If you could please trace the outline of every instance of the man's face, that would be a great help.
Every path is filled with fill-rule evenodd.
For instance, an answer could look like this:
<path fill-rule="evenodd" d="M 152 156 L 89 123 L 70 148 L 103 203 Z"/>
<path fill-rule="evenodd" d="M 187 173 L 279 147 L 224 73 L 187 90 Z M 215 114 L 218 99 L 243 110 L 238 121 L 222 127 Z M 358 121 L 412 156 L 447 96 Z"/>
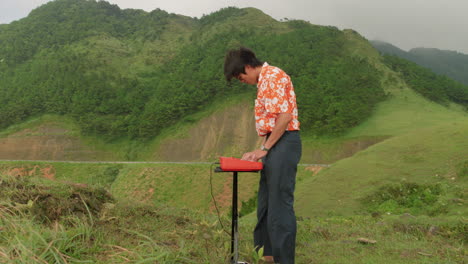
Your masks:
<path fill-rule="evenodd" d="M 253 85 L 257 84 L 258 77 L 254 67 L 249 66 L 245 66 L 245 70 L 246 74 L 242 73 L 237 76 L 237 78 L 240 82 Z"/>

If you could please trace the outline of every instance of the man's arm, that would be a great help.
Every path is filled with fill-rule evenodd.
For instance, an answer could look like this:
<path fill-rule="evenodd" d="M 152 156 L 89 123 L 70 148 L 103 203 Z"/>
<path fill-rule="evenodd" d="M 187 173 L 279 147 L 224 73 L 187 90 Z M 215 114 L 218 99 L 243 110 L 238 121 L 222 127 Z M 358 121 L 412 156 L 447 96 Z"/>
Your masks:
<path fill-rule="evenodd" d="M 275 126 L 272 131 L 268 139 L 263 144 L 266 149 L 271 149 L 281 137 L 284 133 L 289 123 L 293 119 L 292 114 L 288 113 L 280 113 L 276 119 Z M 257 161 L 267 155 L 267 151 L 257 149 L 251 152 L 245 153 L 242 158 L 244 160 L 253 161 Z"/>

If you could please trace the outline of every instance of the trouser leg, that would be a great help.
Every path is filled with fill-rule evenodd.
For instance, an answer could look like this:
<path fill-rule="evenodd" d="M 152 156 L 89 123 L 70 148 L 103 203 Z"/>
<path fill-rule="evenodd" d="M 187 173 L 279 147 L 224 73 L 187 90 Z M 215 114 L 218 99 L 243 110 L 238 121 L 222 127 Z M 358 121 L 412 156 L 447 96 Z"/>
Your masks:
<path fill-rule="evenodd" d="M 276 262 L 283 264 L 293 264 L 295 255 L 296 225 L 296 219 L 293 206 L 294 202 L 295 176 L 296 178 L 297 167 L 301 154 L 301 144 L 299 134 L 287 133 L 281 138 L 269 152 L 267 156 L 264 160 L 264 168 L 260 182 L 257 213 L 258 223 L 254 232 L 254 239 L 255 245 L 265 247 L 264 255 L 273 255 Z"/>
<path fill-rule="evenodd" d="M 264 249 L 263 255 L 268 256 L 272 256 L 272 251 L 271 244 L 268 231 L 267 229 L 268 223 L 267 215 L 268 211 L 268 191 L 267 187 L 266 178 L 264 171 L 262 169 L 261 176 L 259 186 L 257 204 L 257 218 L 258 222 L 254 230 L 254 244 L 257 248 L 257 250 L 263 247 Z"/>
<path fill-rule="evenodd" d="M 270 194 L 269 198 L 267 220 L 268 225 L 267 228 L 271 239 L 273 256 L 276 262 L 283 264 L 294 263 L 296 234 L 296 219 L 293 206 L 294 200 L 295 172 L 288 170 L 282 162 L 276 162 L 270 166 L 273 170 L 270 174 L 272 180 L 268 186 Z"/>

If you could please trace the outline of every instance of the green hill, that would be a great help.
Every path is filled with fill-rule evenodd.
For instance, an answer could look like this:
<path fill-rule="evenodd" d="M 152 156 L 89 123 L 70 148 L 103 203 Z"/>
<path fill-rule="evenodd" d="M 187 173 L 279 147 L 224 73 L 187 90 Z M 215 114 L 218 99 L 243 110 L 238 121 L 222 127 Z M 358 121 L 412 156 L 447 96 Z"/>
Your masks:
<path fill-rule="evenodd" d="M 220 128 L 209 128 L 218 140 L 211 145 L 201 131 L 208 128 L 197 124 L 202 118 L 209 126 L 209 115 L 224 110 L 227 114 L 237 101 L 248 108 L 256 90 L 236 83 L 228 87 L 222 76 L 221 67 L 225 50 L 243 44 L 256 50 L 259 56 L 285 69 L 293 79 L 297 93 L 303 131 L 308 136 L 343 135 L 372 116 L 377 104 L 386 100 L 394 83 L 406 82 L 414 89 L 430 99 L 446 105 L 453 101 L 463 105 L 467 103 L 468 88 L 444 79 L 439 80 L 433 85 L 428 85 L 434 77 L 405 62 L 396 62 L 389 59 L 382 63 L 380 56 L 359 34 L 351 30 L 340 31 L 332 27 L 315 26 L 303 21 L 278 22 L 256 9 L 226 8 L 198 19 L 168 13 L 159 9 L 149 12 L 138 10 L 123 10 L 104 1 L 87 1 L 55 0 L 38 8 L 25 18 L 1 27 L 0 32 L 0 53 L 2 57 L 0 64 L 0 128 L 9 128 L 2 132 L 3 157 L 18 157 L 90 160 L 207 160 L 223 153 L 238 155 L 256 142 L 249 136 L 244 140 L 225 143 Z M 335 142 L 333 149 L 320 143 L 304 150 L 309 154 L 302 161 L 328 163 L 350 155 L 388 136 L 388 134 Z M 192 133 L 200 135 L 197 146 L 186 135 Z M 40 126 L 41 119 L 57 128 L 52 130 Z M 245 125 L 249 119 L 246 114 L 242 126 L 251 131 L 251 125 Z M 244 134 L 240 131 L 233 134 L 232 138 L 238 138 Z M 180 146 L 190 146 L 188 152 L 182 151 Z M 33 130 L 28 132 L 19 131 L 20 127 Z M 356 143 L 360 147 L 347 147 Z M 40 148 L 44 151 L 28 151 Z"/>
<path fill-rule="evenodd" d="M 371 113 L 376 103 L 383 100 L 385 95 L 379 81 L 378 71 L 364 58 L 355 56 L 344 49 L 347 44 L 345 33 L 331 27 L 318 27 L 302 21 L 278 22 L 256 9 L 226 8 L 199 19 L 185 17 L 158 10 L 147 12 L 121 9 L 104 1 L 85 1 L 57 0 L 48 3 L 33 11 L 28 17 L 2 27 L 0 34 L 2 61 L 0 65 L 0 127 L 4 128 L 30 118 L 45 114 L 65 115 L 74 118 L 84 134 L 100 136 L 112 140 L 124 138 L 148 140 L 155 137 L 165 128 L 176 123 L 188 115 L 202 110 L 217 100 L 248 91 L 255 92 L 252 88 L 237 83 L 228 87 L 222 75 L 221 67 L 226 49 L 243 44 L 257 51 L 259 57 L 283 68 L 292 76 L 298 95 L 303 127 L 315 134 L 341 133 L 365 120 Z"/>

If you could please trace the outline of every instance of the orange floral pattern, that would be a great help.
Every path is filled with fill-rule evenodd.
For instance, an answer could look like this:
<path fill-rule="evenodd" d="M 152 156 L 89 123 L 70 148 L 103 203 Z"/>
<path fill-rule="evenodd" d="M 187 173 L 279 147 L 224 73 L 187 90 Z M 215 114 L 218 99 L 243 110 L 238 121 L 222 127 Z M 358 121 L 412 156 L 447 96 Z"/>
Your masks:
<path fill-rule="evenodd" d="M 298 120 L 298 113 L 296 101 L 296 97 L 290 77 L 282 70 L 276 67 L 268 65 L 268 63 L 265 63 L 260 74 L 257 86 L 257 98 L 255 101 L 255 111 L 256 129 L 259 136 L 264 136 L 272 131 L 275 126 L 276 119 L 280 113 L 288 113 L 292 114 L 293 120 L 288 124 L 287 131 L 299 130 L 300 124 Z"/>

